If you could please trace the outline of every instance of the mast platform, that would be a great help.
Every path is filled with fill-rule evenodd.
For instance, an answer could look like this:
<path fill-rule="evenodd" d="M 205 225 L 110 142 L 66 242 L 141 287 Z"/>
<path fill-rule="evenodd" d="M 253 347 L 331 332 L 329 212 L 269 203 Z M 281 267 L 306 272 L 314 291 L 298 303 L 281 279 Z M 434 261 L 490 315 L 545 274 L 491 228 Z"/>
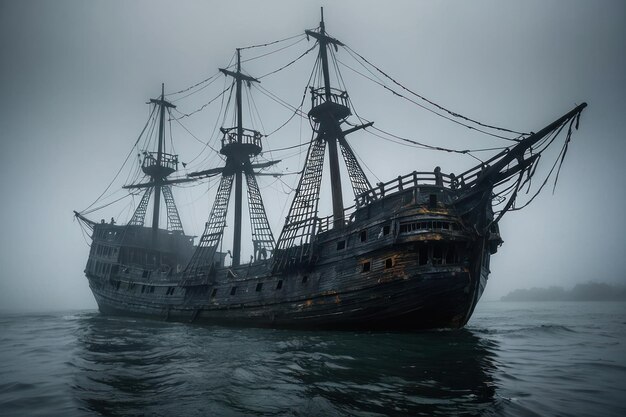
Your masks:
<path fill-rule="evenodd" d="M 160 162 L 158 152 L 146 152 L 142 165 L 142 169 L 145 174 L 154 178 L 165 178 L 178 169 L 178 155 L 161 152 Z"/>
<path fill-rule="evenodd" d="M 221 129 L 224 134 L 222 141 L 222 150 L 219 152 L 226 156 L 236 156 L 244 153 L 247 156 L 256 156 L 262 152 L 262 134 L 256 130 L 241 128 L 241 141 L 238 137 L 238 127 L 232 127 L 234 128 Z"/>
<path fill-rule="evenodd" d="M 315 89 L 311 87 L 311 95 L 312 105 L 311 109 L 308 113 L 308 116 L 318 123 L 325 117 L 329 117 L 340 122 L 351 115 L 349 104 L 349 98 L 347 92 L 333 88 L 330 88 L 329 94 L 327 94 L 325 87 Z"/>

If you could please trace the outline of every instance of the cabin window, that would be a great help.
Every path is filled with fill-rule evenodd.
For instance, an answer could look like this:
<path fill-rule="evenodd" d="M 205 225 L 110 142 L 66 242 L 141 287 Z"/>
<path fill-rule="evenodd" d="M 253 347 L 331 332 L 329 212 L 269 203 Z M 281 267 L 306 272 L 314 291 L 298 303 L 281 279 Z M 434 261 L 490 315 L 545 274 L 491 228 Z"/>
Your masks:
<path fill-rule="evenodd" d="M 383 235 L 387 235 L 390 234 L 390 225 L 384 225 L 383 228 Z"/>
<path fill-rule="evenodd" d="M 423 245 L 419 245 L 418 250 L 418 264 L 421 265 L 426 265 L 428 262 L 428 249 L 427 245 L 421 244 Z"/>
<path fill-rule="evenodd" d="M 166 293 L 166 295 L 173 295 L 175 288 L 176 287 L 168 287 L 168 289 Z"/>
<path fill-rule="evenodd" d="M 155 288 L 154 286 L 150 286 L 150 291 L 148 292 L 153 293 L 154 293 L 155 289 Z"/>
<path fill-rule="evenodd" d="M 306 284 L 308 281 L 308 275 L 307 277 L 306 275 L 302 277 L 302 284 Z"/>
<path fill-rule="evenodd" d="M 442 228 L 445 230 L 449 230 L 450 228 L 450 224 L 447 222 L 443 222 L 442 224 Z"/>
<path fill-rule="evenodd" d="M 367 230 L 362 230 L 360 233 L 360 241 L 362 242 L 366 242 L 367 240 Z"/>
<path fill-rule="evenodd" d="M 368 272 L 370 271 L 371 265 L 370 261 L 365 261 L 367 262 L 362 263 L 362 268 L 361 272 L 363 273 Z"/>
<path fill-rule="evenodd" d="M 142 277 L 143 278 L 148 278 L 149 274 L 149 270 L 143 270 Z"/>
<path fill-rule="evenodd" d="M 281 281 L 280 279 L 277 283 L 276 288 L 276 290 L 278 290 L 282 289 L 283 283 L 282 279 Z"/>
<path fill-rule="evenodd" d="M 119 290 L 121 282 L 122 281 L 117 281 L 116 284 L 116 290 Z"/>
<path fill-rule="evenodd" d="M 256 292 L 261 292 L 263 287 L 263 283 L 257 283 L 256 288 Z"/>
<path fill-rule="evenodd" d="M 437 195 L 435 194 L 430 194 L 429 197 L 429 205 L 431 208 L 435 208 L 437 205 Z"/>
<path fill-rule="evenodd" d="M 144 293 L 146 288 L 146 285 L 142 285 L 141 293 Z"/>
<path fill-rule="evenodd" d="M 237 288 L 237 286 L 232 286 L 234 287 L 231 287 L 230 295 L 232 296 L 236 294 Z"/>
<path fill-rule="evenodd" d="M 336 246 L 337 251 L 345 249 L 346 245 L 346 241 L 344 240 L 342 240 L 337 242 L 337 248 Z"/>
<path fill-rule="evenodd" d="M 217 294 L 218 289 L 216 288 L 214 288 L 211 293 L 211 298 L 214 298 Z"/>
<path fill-rule="evenodd" d="M 444 259 L 443 252 L 443 246 L 441 245 L 434 245 L 433 250 L 433 264 L 435 265 L 439 265 L 443 264 L 443 257 Z"/>
<path fill-rule="evenodd" d="M 394 267 L 393 266 L 393 262 L 392 258 L 387 258 L 385 261 L 385 267 L 386 269 Z"/>
<path fill-rule="evenodd" d="M 446 264 L 451 264 L 455 263 L 456 259 L 456 249 L 454 245 L 450 245 L 447 249 L 445 260 Z"/>

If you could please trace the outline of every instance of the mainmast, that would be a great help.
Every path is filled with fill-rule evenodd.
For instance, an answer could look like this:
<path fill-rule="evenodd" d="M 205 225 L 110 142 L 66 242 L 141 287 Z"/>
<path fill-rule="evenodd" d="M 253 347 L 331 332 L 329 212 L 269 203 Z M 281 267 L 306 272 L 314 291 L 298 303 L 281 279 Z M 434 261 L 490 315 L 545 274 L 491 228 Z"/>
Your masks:
<path fill-rule="evenodd" d="M 210 216 L 200 240 L 198 247 L 184 273 L 185 281 L 187 285 L 200 281 L 204 281 L 214 265 L 213 259 L 223 235 L 233 182 L 235 187 L 235 203 L 232 257 L 232 266 L 241 265 L 242 209 L 243 177 L 245 175 L 248 194 L 248 205 L 254 250 L 253 260 L 263 260 L 270 256 L 274 249 L 274 241 L 253 169 L 269 167 L 279 161 L 252 164 L 250 159 L 262 153 L 262 136 L 260 132 L 243 127 L 242 82 L 249 84 L 260 81 L 241 72 L 241 51 L 237 48 L 237 60 L 236 71 L 221 69 L 219 70 L 226 75 L 234 78 L 236 98 L 236 126 L 229 128 L 220 128 L 223 135 L 220 153 L 226 156 L 226 162 L 224 168 L 215 168 L 190 174 L 189 177 L 198 177 L 209 176 L 221 173 L 222 175 Z"/>
<path fill-rule="evenodd" d="M 234 225 L 232 260 L 233 266 L 239 265 L 241 260 L 241 238 L 242 216 L 242 172 L 245 166 L 245 163 L 250 164 L 249 156 L 256 156 L 261 150 L 259 139 L 258 149 L 251 149 L 243 144 L 243 139 L 244 133 L 242 111 L 242 81 L 250 82 L 260 82 L 256 79 L 246 75 L 241 72 L 241 57 L 240 50 L 238 47 L 237 52 L 237 71 L 233 72 L 225 69 L 219 69 L 222 73 L 235 79 L 236 89 L 236 142 L 230 142 L 223 146 L 221 153 L 225 154 L 229 157 L 235 177 L 235 202 Z M 261 137 L 259 132 L 254 131 L 254 136 Z"/>
<path fill-rule="evenodd" d="M 154 188 L 155 193 L 154 197 L 153 214 L 152 229 L 157 231 L 159 223 L 161 188 L 164 179 L 173 171 L 169 172 L 171 168 L 162 166 L 165 128 L 165 113 L 166 107 L 175 108 L 175 106 L 164 99 L 164 83 L 162 83 L 162 93 L 160 99 L 151 99 L 150 102 L 160 106 L 160 115 L 158 141 L 158 149 L 157 153 L 156 164 L 150 169 L 150 173 L 145 172 L 151 176 L 151 180 L 155 183 Z"/>

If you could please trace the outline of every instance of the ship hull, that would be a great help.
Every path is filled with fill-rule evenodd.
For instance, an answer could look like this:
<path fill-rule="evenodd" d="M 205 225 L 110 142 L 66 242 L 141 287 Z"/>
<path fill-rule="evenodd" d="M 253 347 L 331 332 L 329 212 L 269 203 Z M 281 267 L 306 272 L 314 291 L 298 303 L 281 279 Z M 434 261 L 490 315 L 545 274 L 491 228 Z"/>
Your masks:
<path fill-rule="evenodd" d="M 310 297 L 262 303 L 220 305 L 195 299 L 191 304 L 183 299 L 167 301 L 158 296 L 147 298 L 121 295 L 112 288 L 91 288 L 102 314 L 148 317 L 174 321 L 224 325 L 310 329 L 414 330 L 440 328 L 459 328 L 464 326 L 484 288 L 484 283 L 474 282 L 467 271 L 430 274 L 426 279 L 420 276 L 377 284 L 370 287 L 347 292 L 323 294 Z"/>
<path fill-rule="evenodd" d="M 174 321 L 229 325 L 314 329 L 414 330 L 440 328 L 461 328 L 467 323 L 485 288 L 489 272 L 489 259 L 499 243 L 499 234 L 478 235 L 474 228 L 466 226 L 467 218 L 452 204 L 454 193 L 441 187 L 408 188 L 358 209 L 344 227 L 318 231 L 313 245 L 293 248 L 272 258 L 237 266 L 224 266 L 223 258 L 206 273 L 189 278 L 183 271 L 177 272 L 180 263 L 190 253 L 186 238 L 163 234 L 158 241 L 161 251 L 154 251 L 155 241 L 142 236 L 148 231 L 136 230 L 134 234 L 124 231 L 124 226 L 97 225 L 86 274 L 100 311 L 105 314 L 140 316 Z M 440 192 L 437 206 L 428 205 L 434 192 Z M 490 217 L 492 207 L 488 204 L 482 207 L 486 217 Z M 136 260 L 153 262 L 159 268 Z M 167 243 L 175 239 L 179 242 L 175 245 Z"/>

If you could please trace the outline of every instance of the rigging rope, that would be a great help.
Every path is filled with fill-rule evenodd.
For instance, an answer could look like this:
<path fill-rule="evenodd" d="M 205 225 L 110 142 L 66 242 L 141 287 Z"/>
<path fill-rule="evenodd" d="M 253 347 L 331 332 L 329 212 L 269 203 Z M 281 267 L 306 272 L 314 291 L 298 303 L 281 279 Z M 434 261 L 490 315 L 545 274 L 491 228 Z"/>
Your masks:
<path fill-rule="evenodd" d="M 261 79 L 273 74 L 274 74 L 290 66 L 302 58 L 310 52 L 315 48 L 317 44 L 308 49 L 296 58 L 288 63 L 282 66 L 277 69 L 263 75 L 257 78 L 257 79 Z"/>
<path fill-rule="evenodd" d="M 182 116 L 178 118 L 175 118 L 175 120 L 181 119 L 187 117 L 189 117 L 203 110 L 208 106 L 227 92 L 227 91 L 232 89 L 232 83 L 231 86 L 224 89 L 223 91 L 213 98 L 208 102 L 204 104 L 199 108 L 195 110 L 190 113 L 184 113 L 177 110 L 178 112 L 182 114 Z"/>
<path fill-rule="evenodd" d="M 269 46 L 278 43 L 296 38 L 301 36 L 305 36 L 301 33 L 282 39 L 265 43 L 261 44 L 252 45 L 239 48 L 237 49 L 243 50 L 257 48 Z"/>
<path fill-rule="evenodd" d="M 241 63 L 245 63 L 251 61 L 267 56 L 274 54 L 289 48 L 296 45 L 301 42 L 305 40 L 305 35 L 303 34 L 301 39 L 295 42 L 281 48 L 262 54 L 249 58 L 246 59 L 241 61 Z"/>
<path fill-rule="evenodd" d="M 186 92 L 198 86 L 211 80 L 221 74 L 218 72 L 209 77 L 189 87 L 179 91 L 167 94 L 164 96 L 168 97 Z"/>
<path fill-rule="evenodd" d="M 529 133 L 520 132 L 483 123 L 467 117 L 446 108 L 420 95 L 401 84 L 393 78 L 348 46 L 344 45 L 347 51 L 352 55 L 352 53 L 356 55 L 392 82 L 404 90 L 435 107 L 447 113 L 451 116 L 471 122 L 483 127 L 500 131 L 511 133 L 522 136 L 528 135 Z M 343 63 L 344 62 L 338 61 L 343 65 L 372 81 L 396 95 L 401 97 L 417 105 L 422 108 L 448 120 L 485 134 L 507 140 L 519 142 L 519 140 L 514 139 L 499 135 L 494 134 L 458 121 L 444 115 L 426 107 L 408 98 L 385 85 L 368 77 Z"/>
<path fill-rule="evenodd" d="M 135 153 L 135 148 L 140 140 L 142 136 L 149 124 L 153 116 L 157 106 L 153 106 L 153 108 L 146 123 L 139 136 L 135 142 L 129 153 L 122 164 L 122 165 L 114 177 L 109 184 L 101 194 L 86 208 L 81 212 L 81 214 L 85 212 L 90 209 L 93 205 L 97 203 L 103 195 L 107 192 L 119 175 L 126 164 L 131 154 Z"/>

